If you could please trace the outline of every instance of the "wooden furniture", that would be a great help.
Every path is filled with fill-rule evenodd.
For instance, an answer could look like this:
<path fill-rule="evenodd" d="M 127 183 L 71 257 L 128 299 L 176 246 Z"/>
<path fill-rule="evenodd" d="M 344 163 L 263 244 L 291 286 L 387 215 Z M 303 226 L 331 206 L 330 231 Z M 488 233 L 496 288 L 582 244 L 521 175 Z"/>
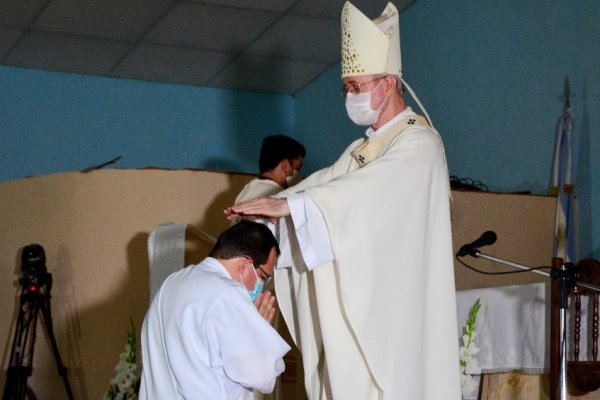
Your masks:
<path fill-rule="evenodd" d="M 569 292 L 569 312 L 573 313 L 573 318 L 567 322 L 567 329 L 573 333 L 568 335 L 568 340 L 572 339 L 568 346 L 567 359 L 567 376 L 570 381 L 568 387 L 570 394 L 582 394 L 592 392 L 600 388 L 600 361 L 598 361 L 599 313 L 600 292 L 572 283 Z M 560 342 L 561 338 L 559 324 L 559 283 L 553 279 L 551 292 L 552 296 L 550 351 L 551 360 L 550 385 L 550 399 L 559 399 L 560 393 L 558 393 L 560 368 Z M 596 286 L 600 285 L 600 262 L 593 259 L 583 259 L 573 266 L 575 282 L 584 282 Z M 582 296 L 587 296 L 588 316 L 590 329 L 585 340 L 587 348 L 581 348 L 582 337 L 581 333 L 588 325 L 588 320 L 582 320 Z M 562 259 L 554 258 L 552 262 L 553 269 L 558 270 L 564 269 Z M 585 360 L 587 354 L 591 355 L 591 360 Z M 569 327 L 570 322 L 573 326 Z"/>

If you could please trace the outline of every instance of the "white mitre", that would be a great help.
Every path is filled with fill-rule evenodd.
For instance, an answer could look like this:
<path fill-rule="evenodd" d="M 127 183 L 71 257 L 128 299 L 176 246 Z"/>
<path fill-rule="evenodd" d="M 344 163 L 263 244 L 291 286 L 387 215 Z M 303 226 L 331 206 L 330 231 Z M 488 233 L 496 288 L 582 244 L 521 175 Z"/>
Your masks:
<path fill-rule="evenodd" d="M 381 15 L 372 21 L 367 17 L 352 4 L 347 1 L 342 9 L 341 26 L 342 45 L 341 50 L 341 65 L 342 77 L 381 74 L 387 74 L 402 77 L 399 26 L 399 15 L 397 9 L 392 3 L 388 3 Z"/>

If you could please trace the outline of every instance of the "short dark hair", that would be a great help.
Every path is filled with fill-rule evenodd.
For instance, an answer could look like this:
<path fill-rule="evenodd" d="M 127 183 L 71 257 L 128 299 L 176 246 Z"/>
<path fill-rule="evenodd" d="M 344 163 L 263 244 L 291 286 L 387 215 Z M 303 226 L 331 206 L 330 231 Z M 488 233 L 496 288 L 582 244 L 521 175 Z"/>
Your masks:
<path fill-rule="evenodd" d="M 263 224 L 245 220 L 241 220 L 221 233 L 209 255 L 211 257 L 225 260 L 243 256 L 247 256 L 251 258 L 256 266 L 261 265 L 266 263 L 271 250 L 275 248 L 276 254 L 279 255 L 280 251 L 277 241 L 268 227 Z"/>
<path fill-rule="evenodd" d="M 304 146 L 294 139 L 284 135 L 273 135 L 265 137 L 262 143 L 259 159 L 259 172 L 262 173 L 269 171 L 276 167 L 282 160 L 293 160 L 299 157 L 305 157 L 306 151 Z"/>

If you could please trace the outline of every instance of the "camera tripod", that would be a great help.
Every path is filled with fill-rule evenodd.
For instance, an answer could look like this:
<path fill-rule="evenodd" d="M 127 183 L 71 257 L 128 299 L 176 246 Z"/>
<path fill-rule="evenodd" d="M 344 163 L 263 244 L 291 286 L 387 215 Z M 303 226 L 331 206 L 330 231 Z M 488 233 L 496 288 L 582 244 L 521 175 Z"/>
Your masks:
<path fill-rule="evenodd" d="M 45 326 L 59 374 L 63 380 L 69 400 L 73 398 L 67 375 L 67 370 L 61 360 L 53 330 L 50 306 L 50 291 L 52 280 L 51 274 L 45 272 L 24 276 L 20 281 L 22 288 L 20 296 L 20 304 L 6 381 L 2 400 L 22 400 L 26 399 L 33 400 L 37 399 L 32 389 L 28 386 L 27 381 L 32 374 L 32 365 L 36 333 L 36 328 L 38 316 Z"/>

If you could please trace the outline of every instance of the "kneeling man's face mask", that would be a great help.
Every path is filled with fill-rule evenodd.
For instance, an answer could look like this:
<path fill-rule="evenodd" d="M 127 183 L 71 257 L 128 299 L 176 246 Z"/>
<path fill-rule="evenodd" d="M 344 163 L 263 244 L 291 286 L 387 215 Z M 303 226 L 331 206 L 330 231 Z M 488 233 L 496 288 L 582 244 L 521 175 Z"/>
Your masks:
<path fill-rule="evenodd" d="M 260 279 L 256 273 L 256 270 L 253 265 L 252 268 L 256 277 L 256 281 L 253 289 L 248 291 L 248 293 L 253 302 L 255 301 L 262 292 L 264 287 L 264 283 L 262 279 Z"/>

